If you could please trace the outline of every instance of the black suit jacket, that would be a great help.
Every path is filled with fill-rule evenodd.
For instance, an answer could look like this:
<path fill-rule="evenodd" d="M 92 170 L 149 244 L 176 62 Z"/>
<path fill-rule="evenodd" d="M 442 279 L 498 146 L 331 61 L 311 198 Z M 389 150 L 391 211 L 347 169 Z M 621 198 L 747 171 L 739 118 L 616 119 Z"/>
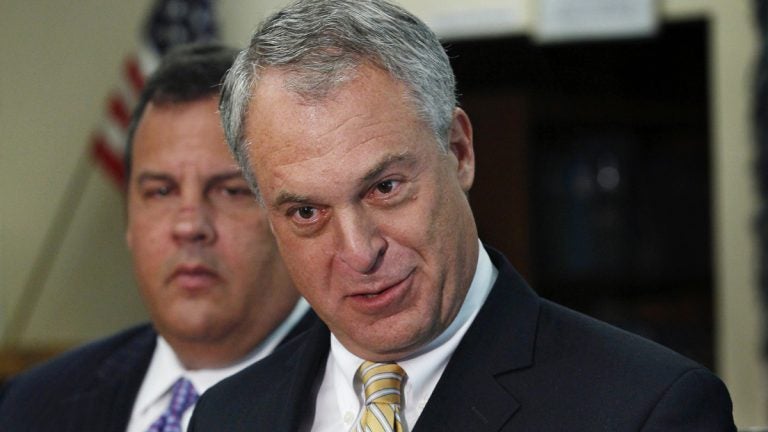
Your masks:
<path fill-rule="evenodd" d="M 144 324 L 124 331 L 102 340 L 94 342 L 59 356 L 44 364 L 14 377 L 0 389 L 0 432 L 66 432 L 124 432 L 128 424 L 135 399 L 150 363 L 155 348 L 157 334 L 150 324 Z M 291 331 L 284 342 L 305 330 L 317 319 L 314 312 L 309 312 Z"/>
<path fill-rule="evenodd" d="M 412 432 L 437 431 L 697 431 L 735 431 L 730 398 L 722 382 L 703 367 L 661 346 L 540 298 L 528 287 L 503 256 L 488 248 L 493 262 L 500 272 L 490 295 L 452 357 Z M 308 430 L 313 414 L 316 393 L 329 350 L 329 331 L 319 322 L 306 333 L 288 343 L 264 361 L 250 367 L 214 386 L 198 401 L 189 431 L 287 431 Z"/>

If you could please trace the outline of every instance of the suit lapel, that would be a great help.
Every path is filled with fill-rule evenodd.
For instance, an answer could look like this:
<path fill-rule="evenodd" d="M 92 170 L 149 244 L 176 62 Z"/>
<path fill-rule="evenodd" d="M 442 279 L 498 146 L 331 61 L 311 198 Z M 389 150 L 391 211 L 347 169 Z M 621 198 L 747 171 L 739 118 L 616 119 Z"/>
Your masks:
<path fill-rule="evenodd" d="M 148 325 L 146 329 L 139 334 L 127 344 L 109 356 L 95 373 L 91 383 L 85 386 L 84 390 L 73 394 L 62 402 L 64 412 L 73 413 L 69 426 L 59 425 L 59 430 L 80 431 L 84 430 L 115 431 L 125 431 L 131 414 L 135 398 L 152 357 L 156 342 L 156 333 Z"/>
<path fill-rule="evenodd" d="M 279 342 L 278 347 L 284 344 L 311 328 L 319 319 L 313 309 L 309 309 L 304 315 L 293 327 L 283 339 Z"/>
<path fill-rule="evenodd" d="M 292 403 L 286 412 L 285 421 L 290 423 L 289 427 L 284 429 L 280 428 L 276 430 L 303 430 L 303 423 L 314 417 L 315 402 L 317 386 L 321 380 L 330 346 L 330 333 L 325 325 L 318 324 L 314 327 L 306 345 L 300 356 L 301 362 L 298 366 L 289 391 L 289 399 Z"/>
<path fill-rule="evenodd" d="M 499 431 L 521 406 L 513 395 L 514 388 L 505 388 L 497 379 L 499 375 L 530 367 L 533 363 L 533 349 L 539 309 L 538 298 L 500 253 L 486 246 L 493 263 L 499 270 L 499 275 L 485 303 L 454 353 L 412 432 L 437 430 L 476 431 Z"/>
<path fill-rule="evenodd" d="M 157 334 L 149 325 L 128 343 L 105 359 L 101 367 L 93 375 L 92 382 L 83 386 L 83 390 L 71 395 L 62 402 L 63 411 L 72 413 L 69 423 L 65 425 L 57 425 L 60 430 L 82 431 L 84 430 L 124 432 L 129 422 L 136 396 L 142 383 L 155 349 Z M 285 343 L 311 327 L 315 323 L 319 321 L 313 311 L 309 311 L 280 343 Z M 297 404 L 296 408 L 306 407 L 308 404 Z M 308 368 L 304 373 L 311 373 Z M 293 430 L 279 428 L 276 430 Z M 299 392 L 300 388 L 291 391 Z M 309 363 L 300 365 L 306 367 Z"/>
<path fill-rule="evenodd" d="M 248 403 L 244 408 L 248 413 L 239 420 L 237 426 L 245 430 L 252 430 L 254 425 L 269 425 L 271 431 L 298 431 L 309 430 L 314 415 L 317 387 L 322 379 L 330 344 L 330 331 L 319 319 L 315 319 L 313 325 L 303 334 L 285 344 L 285 350 L 295 350 L 282 368 L 290 373 L 281 373 L 277 376 L 280 380 L 271 382 L 272 390 L 269 398 L 276 403 L 266 410 L 257 409 L 258 404 Z M 294 349 L 293 344 L 298 344 Z M 246 402 L 251 399 L 246 397 Z"/>

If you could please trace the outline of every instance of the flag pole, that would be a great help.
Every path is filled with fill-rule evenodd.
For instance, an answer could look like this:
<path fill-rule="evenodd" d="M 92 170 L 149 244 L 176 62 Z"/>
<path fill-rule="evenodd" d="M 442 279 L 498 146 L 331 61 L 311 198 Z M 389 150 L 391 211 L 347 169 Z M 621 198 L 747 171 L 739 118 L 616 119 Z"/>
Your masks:
<path fill-rule="evenodd" d="M 88 152 L 82 152 L 70 177 L 43 240 L 41 248 L 34 261 L 17 302 L 15 306 L 9 314 L 10 318 L 5 327 L 1 339 L 3 348 L 14 348 L 18 345 L 22 335 L 27 328 L 41 297 L 56 259 L 63 245 L 65 237 L 69 230 L 76 211 L 81 203 L 84 192 L 93 170 Z"/>

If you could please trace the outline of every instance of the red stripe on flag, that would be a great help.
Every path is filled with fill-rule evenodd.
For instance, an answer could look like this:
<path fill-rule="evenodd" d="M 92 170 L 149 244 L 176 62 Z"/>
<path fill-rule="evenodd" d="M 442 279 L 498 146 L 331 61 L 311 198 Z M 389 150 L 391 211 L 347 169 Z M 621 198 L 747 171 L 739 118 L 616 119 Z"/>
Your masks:
<path fill-rule="evenodd" d="M 129 125 L 131 117 L 129 110 L 120 94 L 114 91 L 110 96 L 108 104 L 109 104 L 109 109 L 110 115 L 123 129 L 127 129 Z"/>
<path fill-rule="evenodd" d="M 140 93 L 144 85 L 144 77 L 142 73 L 137 60 L 135 56 L 130 56 L 126 59 L 125 66 L 125 72 L 128 79 L 135 93 Z"/>
<path fill-rule="evenodd" d="M 92 154 L 94 158 L 105 170 L 109 176 L 117 185 L 120 189 L 124 187 L 125 173 L 122 158 L 113 151 L 108 145 L 103 135 L 96 133 L 91 138 L 92 143 L 91 148 Z"/>
<path fill-rule="evenodd" d="M 152 73 L 160 56 L 175 44 L 215 39 L 217 28 L 214 18 L 212 0 L 147 0 L 153 3 L 139 36 L 142 46 L 124 58 L 119 71 L 120 75 L 119 94 L 109 94 L 105 109 L 109 128 L 115 127 L 115 135 L 123 135 L 130 124 L 130 115 L 134 109 L 135 97 L 139 96 L 145 85 L 147 74 Z M 95 162 L 122 188 L 125 175 L 122 160 L 121 149 L 125 148 L 123 142 L 113 144 L 110 140 L 111 136 L 104 133 L 114 131 L 101 129 L 91 137 L 90 150 Z M 167 41 L 159 38 L 178 26 L 186 30 L 186 36 L 181 40 Z M 179 5 L 183 7 L 184 14 L 176 14 L 169 11 Z M 192 20 L 202 25 L 191 25 Z"/>

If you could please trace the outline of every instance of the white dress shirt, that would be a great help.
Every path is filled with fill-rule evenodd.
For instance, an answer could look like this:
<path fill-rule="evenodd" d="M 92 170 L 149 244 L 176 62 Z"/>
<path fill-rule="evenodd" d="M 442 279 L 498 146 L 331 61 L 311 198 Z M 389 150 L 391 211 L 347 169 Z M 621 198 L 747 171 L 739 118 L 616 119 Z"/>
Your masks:
<path fill-rule="evenodd" d="M 220 381 L 236 373 L 271 353 L 280 342 L 300 320 L 309 309 L 309 305 L 304 299 L 300 298 L 290 315 L 260 344 L 242 360 L 235 364 L 225 368 L 215 369 L 186 370 L 168 343 L 162 337 L 158 336 L 157 344 L 150 364 L 134 403 L 132 414 L 126 432 L 146 432 L 150 425 L 164 413 L 170 401 L 172 385 L 181 377 L 185 377 L 192 382 L 198 394 L 202 395 L 205 391 Z M 190 407 L 184 414 L 182 420 L 183 428 L 186 432 L 194 407 Z"/>
<path fill-rule="evenodd" d="M 405 370 L 407 377 L 405 381 L 401 407 L 401 418 L 405 420 L 406 430 L 410 430 L 419 418 L 440 378 L 450 358 L 485 301 L 498 275 L 498 270 L 493 266 L 487 253 L 480 242 L 476 271 L 462 307 L 454 320 L 444 332 L 409 358 L 396 362 Z M 311 430 L 315 432 L 330 432 L 349 431 L 356 420 L 364 399 L 362 384 L 355 374 L 363 360 L 348 351 L 332 333 L 330 353 L 327 359 L 325 371 L 317 396 L 315 414 Z"/>

